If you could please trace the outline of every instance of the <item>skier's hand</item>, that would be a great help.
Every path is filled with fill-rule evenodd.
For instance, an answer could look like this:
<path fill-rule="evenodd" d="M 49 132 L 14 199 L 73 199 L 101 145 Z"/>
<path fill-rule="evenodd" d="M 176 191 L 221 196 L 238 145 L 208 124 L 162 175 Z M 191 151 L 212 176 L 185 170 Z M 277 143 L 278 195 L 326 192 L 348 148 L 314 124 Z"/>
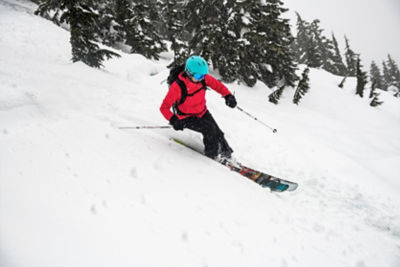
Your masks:
<path fill-rule="evenodd" d="M 237 104 L 237 102 L 235 96 L 231 94 L 225 96 L 225 101 L 226 105 L 232 108 L 235 108 Z"/>
<path fill-rule="evenodd" d="M 183 130 L 184 128 L 184 124 L 182 120 L 178 119 L 179 118 L 175 115 L 173 115 L 170 120 L 170 124 L 174 129 L 175 130 Z"/>

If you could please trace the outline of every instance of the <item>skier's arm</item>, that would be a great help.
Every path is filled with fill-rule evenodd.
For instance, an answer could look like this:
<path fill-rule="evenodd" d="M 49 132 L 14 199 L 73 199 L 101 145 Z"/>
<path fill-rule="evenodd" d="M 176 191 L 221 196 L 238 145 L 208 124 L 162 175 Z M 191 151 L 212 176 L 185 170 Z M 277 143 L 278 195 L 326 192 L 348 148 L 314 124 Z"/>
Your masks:
<path fill-rule="evenodd" d="M 176 82 L 172 84 L 169 90 L 160 107 L 160 110 L 163 116 L 169 121 L 173 115 L 172 111 L 171 113 L 171 108 L 181 97 L 181 92 L 178 84 Z"/>
<path fill-rule="evenodd" d="M 232 94 L 226 86 L 220 81 L 216 79 L 210 75 L 206 75 L 205 79 L 207 86 L 211 88 L 220 94 L 224 97 L 228 95 Z"/>
<path fill-rule="evenodd" d="M 225 99 L 226 105 L 232 108 L 234 108 L 238 105 L 234 96 L 224 84 L 210 75 L 206 75 L 205 80 L 207 85 L 222 95 Z"/>

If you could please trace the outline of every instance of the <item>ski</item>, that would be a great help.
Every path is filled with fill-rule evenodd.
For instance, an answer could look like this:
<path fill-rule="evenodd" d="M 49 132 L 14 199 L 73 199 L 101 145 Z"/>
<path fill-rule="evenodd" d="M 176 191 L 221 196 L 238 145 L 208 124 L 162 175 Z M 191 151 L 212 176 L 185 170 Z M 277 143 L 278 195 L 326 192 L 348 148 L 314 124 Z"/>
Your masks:
<path fill-rule="evenodd" d="M 297 183 L 283 179 L 275 177 L 260 171 L 255 170 L 235 161 L 231 161 L 226 159 L 214 160 L 230 169 L 230 170 L 240 174 L 245 177 L 255 182 L 264 188 L 268 188 L 272 191 L 276 192 L 293 191 L 297 189 L 298 185 Z M 198 149 L 180 140 L 175 138 L 170 138 L 175 142 L 200 154 L 204 155 L 204 153 Z"/>

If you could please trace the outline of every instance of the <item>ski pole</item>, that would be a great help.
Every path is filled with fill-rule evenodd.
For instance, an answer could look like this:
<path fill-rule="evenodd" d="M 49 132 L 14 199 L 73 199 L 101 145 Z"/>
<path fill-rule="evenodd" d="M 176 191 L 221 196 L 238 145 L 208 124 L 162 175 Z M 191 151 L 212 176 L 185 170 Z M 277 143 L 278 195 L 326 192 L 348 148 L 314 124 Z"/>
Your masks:
<path fill-rule="evenodd" d="M 241 107 L 237 106 L 236 108 L 251 118 L 259 122 L 263 125 L 272 130 L 273 133 L 276 133 L 277 131 L 277 129 L 273 128 L 265 123 L 261 121 L 257 118 L 249 113 L 242 109 Z"/>
<path fill-rule="evenodd" d="M 124 127 L 118 127 L 118 129 L 168 129 L 172 127 L 170 126 L 128 126 Z"/>

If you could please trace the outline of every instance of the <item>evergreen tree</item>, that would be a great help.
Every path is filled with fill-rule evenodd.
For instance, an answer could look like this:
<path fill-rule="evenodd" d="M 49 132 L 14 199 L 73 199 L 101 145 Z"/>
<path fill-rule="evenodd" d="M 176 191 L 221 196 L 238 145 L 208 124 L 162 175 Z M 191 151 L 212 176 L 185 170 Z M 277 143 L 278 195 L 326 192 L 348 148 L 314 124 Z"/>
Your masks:
<path fill-rule="evenodd" d="M 368 97 L 372 98 L 371 103 L 370 101 L 370 106 L 375 107 L 380 105 L 384 103 L 383 102 L 379 100 L 379 92 L 378 94 L 376 90 L 376 86 L 377 82 L 375 80 L 372 84 L 370 92 L 370 96 Z"/>
<path fill-rule="evenodd" d="M 389 86 L 390 88 L 391 81 L 391 77 L 389 69 L 385 61 L 382 62 L 383 70 L 383 90 L 388 90 Z"/>
<path fill-rule="evenodd" d="M 319 42 L 317 34 L 318 35 L 319 34 L 318 30 L 316 26 L 318 25 L 317 21 L 319 22 L 318 20 L 314 20 L 309 26 L 308 30 L 307 30 L 309 34 L 309 38 L 307 43 L 306 46 L 306 65 L 312 68 L 319 68 L 323 65 L 323 61 L 321 52 L 321 48 L 319 45 L 318 40 Z"/>
<path fill-rule="evenodd" d="M 106 58 L 110 58 L 113 56 L 119 56 L 119 55 L 111 51 L 104 49 L 100 49 L 99 45 L 96 42 L 96 32 L 99 32 L 98 26 L 99 22 L 99 16 L 93 7 L 95 6 L 94 2 L 90 0 L 61 0 L 57 1 L 53 0 L 46 0 L 39 5 L 38 9 L 35 13 L 46 17 L 53 10 L 55 13 L 52 18 L 55 23 L 67 23 L 70 27 L 70 31 L 71 35 L 70 40 L 72 48 L 72 61 L 74 62 L 81 61 L 89 66 L 98 68 L 102 66 L 102 61 Z"/>
<path fill-rule="evenodd" d="M 108 46 L 117 47 L 117 44 L 123 42 L 123 38 L 122 31 L 119 30 L 119 25 L 116 20 L 117 15 L 115 11 L 118 3 L 122 0 L 98 0 L 93 2 L 95 5 L 94 8 L 98 14 L 99 19 L 98 21 L 98 25 L 97 29 L 94 29 L 96 39 L 104 44 Z M 123 1 L 129 1 L 125 0 Z"/>
<path fill-rule="evenodd" d="M 131 1 L 132 0 L 112 0 L 113 4 L 112 8 L 113 12 L 113 16 L 114 22 L 113 28 L 116 30 L 112 32 L 115 32 L 113 40 L 115 44 L 118 43 L 124 44 L 128 34 L 130 31 L 134 31 L 134 29 L 130 28 L 128 23 L 130 19 L 134 16 L 133 14 L 134 12 L 132 8 Z"/>
<path fill-rule="evenodd" d="M 389 86 L 393 86 L 397 88 L 397 91 L 400 91 L 400 72 L 398 67 L 396 63 L 390 55 L 388 55 L 387 64 L 386 63 L 388 70 L 388 78 L 387 83 Z"/>
<path fill-rule="evenodd" d="M 307 68 L 303 71 L 302 76 L 302 77 L 298 84 L 297 88 L 294 95 L 293 102 L 294 103 L 297 105 L 302 97 L 308 92 L 309 88 L 309 68 Z"/>
<path fill-rule="evenodd" d="M 148 58 L 159 59 L 159 54 L 166 49 L 165 45 L 157 31 L 154 22 L 158 17 L 158 13 L 156 9 L 156 2 L 153 0 L 136 0 L 131 2 L 131 6 L 132 14 L 126 22 L 125 26 L 126 38 L 126 42 L 125 43 L 131 47 L 131 53 L 138 53 L 143 55 Z"/>
<path fill-rule="evenodd" d="M 371 83 L 378 88 L 383 89 L 384 89 L 384 85 L 383 78 L 381 72 L 379 68 L 374 61 L 371 62 L 370 71 L 370 75 Z"/>
<path fill-rule="evenodd" d="M 292 44 L 292 48 L 296 61 L 300 64 L 307 64 L 307 45 L 309 41 L 310 37 L 309 30 L 309 23 L 302 19 L 299 13 L 296 12 L 297 20 L 296 27 L 297 25 L 297 33 L 294 40 Z"/>
<path fill-rule="evenodd" d="M 357 75 L 357 54 L 350 48 L 349 41 L 345 35 L 346 48 L 345 51 L 345 56 L 347 68 L 347 74 L 348 76 L 353 77 Z"/>
<path fill-rule="evenodd" d="M 338 43 L 333 33 L 332 34 L 332 40 L 334 52 L 333 53 L 333 58 L 332 58 L 334 66 L 335 66 L 335 70 L 334 74 L 336 74 L 342 76 L 346 76 L 347 72 L 346 66 L 343 62 L 343 61 L 339 47 Z"/>
<path fill-rule="evenodd" d="M 248 76 L 244 77 L 239 74 L 240 65 L 238 48 L 240 44 L 235 32 L 233 30 L 236 11 L 236 1 L 230 0 L 224 2 L 220 1 L 206 1 L 189 0 L 185 9 L 188 23 L 187 25 L 188 31 L 194 33 L 189 43 L 190 52 L 201 55 L 206 59 L 211 61 L 213 67 L 218 70 L 223 80 L 227 82 L 231 82 L 239 78 L 251 86 L 256 82 L 257 77 L 253 80 L 247 80 Z M 246 65 L 246 62 L 241 63 Z"/>
<path fill-rule="evenodd" d="M 293 52 L 298 63 L 305 64 L 310 67 L 317 68 L 321 67 L 328 72 L 338 75 L 346 75 L 346 68 L 342 60 L 336 39 L 332 33 L 333 41 L 323 35 L 323 31 L 319 25 L 320 21 L 316 18 L 311 24 L 302 19 L 300 15 L 296 12 L 297 18 L 297 34 L 295 40 L 292 45 Z"/>
<path fill-rule="evenodd" d="M 321 61 L 321 67 L 325 70 L 331 73 L 336 73 L 335 68 L 333 60 L 333 58 L 334 52 L 333 54 L 334 47 L 332 41 L 327 38 L 323 35 L 323 31 L 320 27 L 319 25 L 320 21 L 317 19 L 311 23 L 311 29 L 312 35 L 315 40 L 316 47 Z"/>
<path fill-rule="evenodd" d="M 220 18 L 225 15 L 221 13 L 227 12 L 227 10 L 220 1 L 212 1 L 202 0 L 198 1 L 194 0 L 189 0 L 185 10 L 187 11 L 186 16 L 188 24 L 187 25 L 189 32 L 193 33 L 190 43 L 190 51 L 196 54 L 199 54 L 209 61 L 212 53 L 221 54 L 221 52 L 217 47 L 217 42 L 221 37 L 224 34 L 222 28 L 226 21 L 222 22 Z"/>
<path fill-rule="evenodd" d="M 255 68 L 258 75 L 258 79 L 266 83 L 269 87 L 285 85 L 286 86 L 294 86 L 295 82 L 298 78 L 295 73 L 296 67 L 293 55 L 290 50 L 290 46 L 293 40 L 293 36 L 291 35 L 289 21 L 280 16 L 288 10 L 282 7 L 283 3 L 279 0 L 257 1 L 245 0 L 238 6 L 242 12 L 250 14 L 249 23 L 241 30 L 244 32 L 243 37 L 248 56 L 252 59 L 252 64 Z M 247 58 L 241 57 L 240 62 Z"/>
<path fill-rule="evenodd" d="M 289 20 L 281 17 L 282 14 L 288 10 L 284 8 L 281 0 L 268 0 L 263 7 L 265 14 L 261 14 L 263 18 L 253 26 L 255 31 L 262 27 L 265 34 L 261 33 L 260 38 L 262 41 L 263 34 L 268 40 L 263 44 L 267 46 L 266 56 L 269 59 L 260 63 L 261 77 L 261 81 L 265 82 L 268 85 L 275 85 L 290 86 L 294 87 L 298 77 L 295 72 L 297 68 L 293 55 L 290 50 L 290 46 L 294 39 L 291 33 Z M 272 68 L 272 75 L 269 74 L 269 70 L 265 69 L 264 65 L 265 63 L 270 65 Z M 260 49 L 264 49 L 264 46 L 260 46 Z M 274 76 L 274 79 L 269 78 Z"/>
<path fill-rule="evenodd" d="M 166 0 L 158 2 L 161 15 L 160 26 L 159 26 L 161 34 L 163 35 L 166 40 L 172 42 L 170 47 L 174 54 L 174 62 L 170 65 L 178 65 L 183 64 L 188 56 L 189 49 L 188 40 L 183 36 L 188 35 L 188 33 L 185 28 L 185 0 Z"/>
<path fill-rule="evenodd" d="M 244 81 L 249 86 L 253 86 L 259 79 L 271 87 L 280 83 L 293 86 L 294 82 L 297 78 L 295 71 L 296 67 L 290 49 L 290 44 L 293 39 L 291 35 L 288 20 L 281 18 L 281 14 L 286 11 L 279 0 L 258 1 L 248 0 L 241 1 L 229 0 L 223 1 L 189 0 L 185 9 L 188 20 L 187 30 L 193 34 L 189 44 L 190 52 L 199 54 L 211 61 L 213 67 L 218 70 L 224 81 L 230 82 L 234 80 Z"/>
<path fill-rule="evenodd" d="M 367 79 L 368 77 L 366 72 L 362 71 L 362 67 L 360 58 L 358 57 L 356 66 L 356 76 L 357 80 L 356 93 L 358 95 L 361 97 L 363 97 L 365 86 L 367 83 Z"/>
<path fill-rule="evenodd" d="M 61 5 L 58 0 L 39 0 L 37 4 L 39 5 L 37 9 L 34 13 L 35 15 L 39 15 L 53 22 L 58 26 L 60 26 L 60 18 L 64 10 L 60 9 Z"/>
<path fill-rule="evenodd" d="M 269 100 L 271 103 L 278 104 L 278 102 L 282 94 L 284 89 L 285 89 L 285 85 L 283 85 L 280 87 L 272 93 L 269 96 Z"/>
<path fill-rule="evenodd" d="M 318 68 L 322 66 L 323 62 L 321 52 L 320 42 L 322 38 L 319 36 L 321 32 L 318 25 L 319 21 L 315 19 L 311 24 L 301 18 L 301 17 L 297 12 L 297 35 L 295 39 L 294 44 L 292 47 L 298 63 L 305 64 L 310 67 L 314 68 Z"/>

